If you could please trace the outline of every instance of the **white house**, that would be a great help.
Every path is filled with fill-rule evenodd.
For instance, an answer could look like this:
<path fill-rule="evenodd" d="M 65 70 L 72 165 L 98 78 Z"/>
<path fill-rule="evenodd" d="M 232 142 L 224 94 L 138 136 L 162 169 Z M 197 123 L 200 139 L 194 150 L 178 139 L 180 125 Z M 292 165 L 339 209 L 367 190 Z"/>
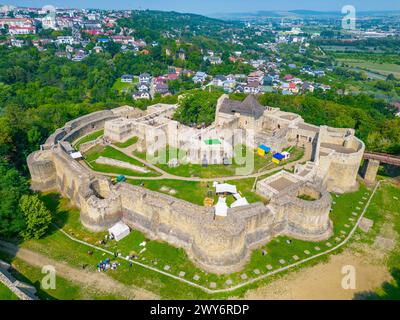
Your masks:
<path fill-rule="evenodd" d="M 151 75 L 147 73 L 143 73 L 139 75 L 139 82 L 144 83 L 149 83 L 151 79 Z"/>
<path fill-rule="evenodd" d="M 148 91 L 144 91 L 142 92 L 137 92 L 133 93 L 132 98 L 133 96 L 133 99 L 137 100 L 141 99 L 145 99 L 149 100 L 151 97 L 150 93 Z"/>
<path fill-rule="evenodd" d="M 59 45 L 64 44 L 73 45 L 74 41 L 74 38 L 71 36 L 58 36 L 55 42 Z"/>
<path fill-rule="evenodd" d="M 122 75 L 121 80 L 121 82 L 126 83 L 132 83 L 133 79 L 133 75 L 125 74 L 126 75 Z"/>
<path fill-rule="evenodd" d="M 207 76 L 208 75 L 204 72 L 202 72 L 198 71 L 193 78 L 192 77 L 193 82 L 198 83 L 202 83 L 206 80 Z"/>
<path fill-rule="evenodd" d="M 260 84 L 257 82 L 248 82 L 244 87 L 244 92 L 250 94 L 256 94 L 260 92 L 261 88 Z"/>

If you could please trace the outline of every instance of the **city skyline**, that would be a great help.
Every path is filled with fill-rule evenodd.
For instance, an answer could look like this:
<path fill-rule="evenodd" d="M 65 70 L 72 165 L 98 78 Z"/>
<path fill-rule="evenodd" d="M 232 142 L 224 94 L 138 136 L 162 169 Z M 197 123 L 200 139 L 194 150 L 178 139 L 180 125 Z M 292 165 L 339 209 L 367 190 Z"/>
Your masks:
<path fill-rule="evenodd" d="M 185 12 L 204 14 L 246 12 L 269 11 L 305 10 L 328 11 L 340 11 L 343 6 L 348 5 L 352 5 L 359 11 L 380 11 L 383 7 L 386 10 L 400 10 L 400 2 L 392 0 L 383 0 L 378 3 L 371 0 L 354 0 L 350 2 L 346 0 L 329 1 L 329 3 L 316 0 L 306 0 L 300 5 L 289 1 L 285 1 L 277 3 L 269 0 L 254 0 L 250 3 L 242 0 L 231 0 L 228 7 L 225 0 L 210 0 L 183 2 L 179 0 L 171 0 L 167 1 L 155 0 L 138 0 L 134 1 L 120 0 L 112 2 L 101 0 L 96 1 L 88 0 L 83 2 L 75 0 L 68 1 L 58 0 L 46 0 L 20 1 L 16 0 L 4 3 L 17 6 L 30 7 L 41 7 L 45 5 L 53 5 L 57 7 L 68 8 L 85 8 L 108 9 L 114 9 L 118 10 L 125 9 L 143 9 Z"/>

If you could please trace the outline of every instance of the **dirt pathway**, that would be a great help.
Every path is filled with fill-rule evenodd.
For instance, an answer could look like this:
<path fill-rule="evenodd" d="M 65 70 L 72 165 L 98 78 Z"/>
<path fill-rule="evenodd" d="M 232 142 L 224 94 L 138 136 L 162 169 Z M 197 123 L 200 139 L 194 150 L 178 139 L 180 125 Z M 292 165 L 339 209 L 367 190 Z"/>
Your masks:
<path fill-rule="evenodd" d="M 33 266 L 41 268 L 46 265 L 50 265 L 54 266 L 59 276 L 75 283 L 91 287 L 99 291 L 124 297 L 128 299 L 148 300 L 160 298 L 156 295 L 143 289 L 131 285 L 128 286 L 114 280 L 105 274 L 96 272 L 91 272 L 70 267 L 69 265 L 63 264 L 37 253 L 27 249 L 19 248 L 13 245 L 0 241 L 0 250 L 7 253 L 15 256 Z"/>
<path fill-rule="evenodd" d="M 304 269 L 298 272 L 290 274 L 267 285 L 247 292 L 245 299 L 268 299 L 272 300 L 287 299 L 312 300 L 346 300 L 353 299 L 354 294 L 377 289 L 383 282 L 392 280 L 390 273 L 383 262 L 383 257 L 378 255 L 374 255 L 371 249 L 360 253 L 347 248 L 343 253 L 331 256 L 328 262 Z M 356 274 L 356 289 L 343 289 L 341 284 L 343 279 L 342 268 L 349 265 L 354 266 Z"/>

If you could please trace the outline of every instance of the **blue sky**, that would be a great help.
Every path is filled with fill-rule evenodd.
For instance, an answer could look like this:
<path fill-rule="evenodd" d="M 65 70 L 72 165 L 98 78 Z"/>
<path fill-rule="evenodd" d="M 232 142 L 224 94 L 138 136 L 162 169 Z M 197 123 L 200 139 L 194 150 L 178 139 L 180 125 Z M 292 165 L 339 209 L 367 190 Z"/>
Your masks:
<path fill-rule="evenodd" d="M 381 10 L 400 10 L 400 0 L 303 0 L 299 2 L 291 0 L 283 0 L 279 1 L 273 0 L 116 0 L 112 1 L 108 0 L 8 0 L 0 0 L 1 2 L 15 5 L 24 6 L 40 7 L 49 4 L 61 7 L 98 8 L 115 9 L 156 9 L 170 11 L 189 12 L 206 14 L 224 12 L 249 12 L 261 10 L 286 10 L 299 9 L 329 11 L 339 11 L 345 5 L 353 5 L 358 11 Z"/>

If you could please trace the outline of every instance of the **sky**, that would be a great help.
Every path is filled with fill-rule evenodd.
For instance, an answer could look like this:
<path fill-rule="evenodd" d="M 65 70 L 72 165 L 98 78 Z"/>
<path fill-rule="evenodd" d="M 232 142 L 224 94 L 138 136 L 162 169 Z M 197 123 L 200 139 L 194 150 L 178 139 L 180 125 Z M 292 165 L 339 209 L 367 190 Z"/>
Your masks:
<path fill-rule="evenodd" d="M 18 6 L 33 7 L 41 7 L 45 5 L 52 5 L 60 7 L 115 9 L 154 9 L 168 11 L 173 11 L 206 14 L 240 12 L 252 12 L 262 10 L 281 10 L 281 11 L 298 9 L 324 11 L 340 11 L 344 5 L 352 5 L 359 11 L 384 10 L 400 10 L 400 0 L 302 0 L 300 3 L 292 0 L 283 0 L 279 1 L 273 0 L 116 0 L 112 1 L 108 0 L 7 0 L 0 0 L 0 2 Z"/>

